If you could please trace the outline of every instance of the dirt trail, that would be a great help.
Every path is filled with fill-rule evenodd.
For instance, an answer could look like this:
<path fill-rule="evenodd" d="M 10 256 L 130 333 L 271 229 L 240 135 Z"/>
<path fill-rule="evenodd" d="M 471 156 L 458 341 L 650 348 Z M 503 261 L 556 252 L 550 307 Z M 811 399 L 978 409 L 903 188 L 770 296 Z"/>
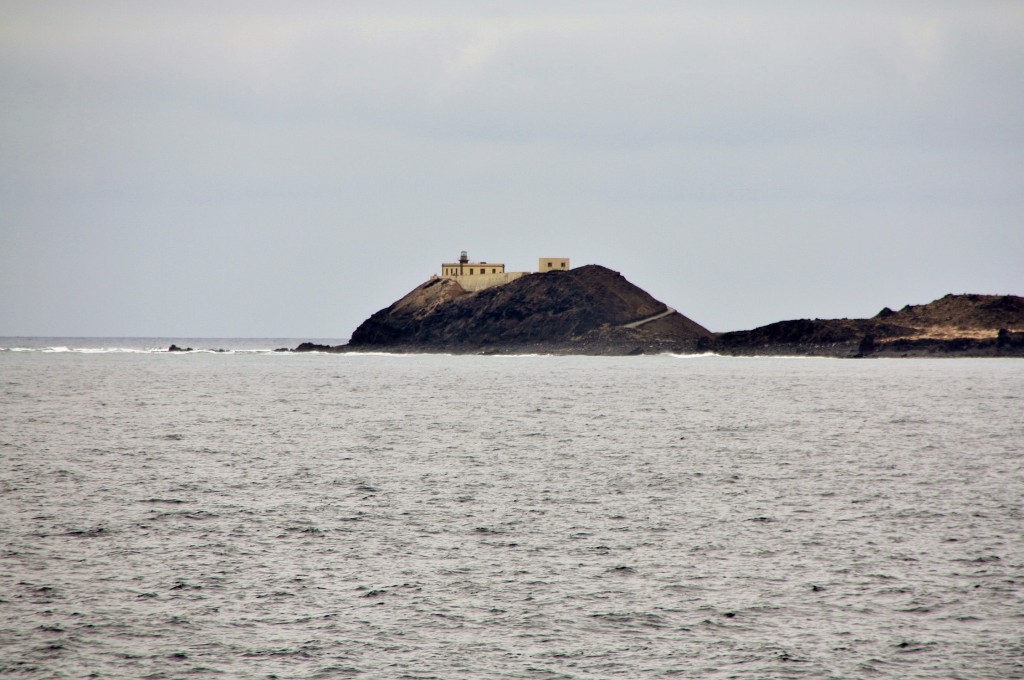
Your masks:
<path fill-rule="evenodd" d="M 622 328 L 635 328 L 665 317 L 676 312 L 675 308 L 668 307 L 666 311 L 640 320 L 625 324 L 623 324 Z"/>

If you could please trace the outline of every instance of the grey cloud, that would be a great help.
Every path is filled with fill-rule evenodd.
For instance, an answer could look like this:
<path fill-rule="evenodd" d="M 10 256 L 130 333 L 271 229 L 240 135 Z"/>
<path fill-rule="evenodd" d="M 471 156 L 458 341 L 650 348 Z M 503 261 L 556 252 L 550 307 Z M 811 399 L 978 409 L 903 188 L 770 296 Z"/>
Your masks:
<path fill-rule="evenodd" d="M 33 3 L 0 9 L 0 83 L 8 98 L 0 117 L 3 281 L 19 292 L 0 303 L 3 332 L 344 335 L 367 314 L 423 280 L 443 258 L 462 248 L 527 267 L 540 251 L 611 265 L 712 328 L 723 330 L 799 315 L 860 313 L 954 291 L 1022 292 L 1024 276 L 1006 254 L 1021 246 L 1024 93 L 1019 86 L 1024 60 L 1024 10 L 1017 3 L 808 3 L 610 3 L 528 4 L 510 11 L 488 3 L 374 4 L 370 4 Z M 307 289 L 311 272 L 324 281 L 305 307 L 292 305 L 271 315 L 254 298 Z M 237 325 L 215 300 L 183 305 L 164 291 L 173 281 L 200 299 L 204 290 L 228 290 Z M 33 266 L 103 296 L 23 284 Z M 167 314 L 154 316 L 134 293 L 116 290 L 130 280 Z M 168 230 L 204 245 L 200 252 L 167 237 Z M 68 314 L 70 295 L 92 314 Z M 751 290 L 772 291 L 767 300 L 750 303 Z M 376 293 L 350 293 L 353 280 Z"/>

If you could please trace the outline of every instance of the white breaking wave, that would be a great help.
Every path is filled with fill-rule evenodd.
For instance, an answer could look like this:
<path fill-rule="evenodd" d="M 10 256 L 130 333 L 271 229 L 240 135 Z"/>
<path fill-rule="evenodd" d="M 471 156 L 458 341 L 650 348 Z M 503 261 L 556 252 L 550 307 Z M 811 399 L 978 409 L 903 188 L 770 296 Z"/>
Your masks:
<path fill-rule="evenodd" d="M 172 345 L 188 351 L 181 354 L 237 354 L 263 354 L 278 353 L 277 349 L 293 349 L 303 340 L 292 338 L 140 338 L 122 337 L 96 338 L 68 337 L 12 337 L 0 337 L 0 352 L 13 352 L 59 354 L 166 354 Z M 344 340 L 325 340 L 332 344 L 339 344 Z"/>

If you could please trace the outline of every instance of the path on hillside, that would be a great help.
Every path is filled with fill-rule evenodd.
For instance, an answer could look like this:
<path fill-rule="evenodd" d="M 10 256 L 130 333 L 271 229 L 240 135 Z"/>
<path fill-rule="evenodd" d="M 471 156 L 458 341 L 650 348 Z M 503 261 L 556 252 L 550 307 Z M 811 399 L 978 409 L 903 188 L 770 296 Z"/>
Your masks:
<path fill-rule="evenodd" d="M 676 312 L 675 308 L 668 307 L 666 311 L 643 319 L 625 324 L 623 324 L 622 328 L 635 328 L 665 317 Z"/>

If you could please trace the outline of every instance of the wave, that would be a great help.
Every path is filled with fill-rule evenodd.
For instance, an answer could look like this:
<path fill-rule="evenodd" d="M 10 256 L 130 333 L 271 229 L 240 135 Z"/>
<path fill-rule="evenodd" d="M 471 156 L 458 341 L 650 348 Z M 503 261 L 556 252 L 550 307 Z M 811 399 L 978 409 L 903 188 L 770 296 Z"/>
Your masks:
<path fill-rule="evenodd" d="M 784 355 L 766 354 L 736 355 L 707 352 L 708 353 L 692 354 L 666 353 L 659 355 L 679 359 L 720 358 L 734 360 L 759 360 L 772 359 L 797 360 L 836 359 L 836 357 L 809 355 Z"/>
<path fill-rule="evenodd" d="M 290 354 L 290 352 L 281 352 L 277 348 L 245 349 L 195 349 L 179 352 L 171 352 L 165 347 L 143 348 L 119 347 L 72 347 L 62 346 L 40 347 L 28 347 L 15 346 L 11 347 L 0 347 L 0 352 L 25 353 L 41 353 L 50 354 L 59 353 L 82 354 L 170 354 L 174 355 L 181 354 L 185 355 L 190 354 Z"/>
<path fill-rule="evenodd" d="M 292 349 L 301 343 L 303 339 L 270 337 L 259 338 L 171 337 L 57 337 L 9 336 L 0 338 L 0 352 L 19 352 L 57 354 L 61 353 L 84 354 L 143 354 L 166 353 L 172 345 L 182 348 L 191 348 L 189 353 L 252 354 L 273 353 L 279 349 Z M 327 339 L 316 342 L 333 345 L 343 344 L 346 340 Z"/>

